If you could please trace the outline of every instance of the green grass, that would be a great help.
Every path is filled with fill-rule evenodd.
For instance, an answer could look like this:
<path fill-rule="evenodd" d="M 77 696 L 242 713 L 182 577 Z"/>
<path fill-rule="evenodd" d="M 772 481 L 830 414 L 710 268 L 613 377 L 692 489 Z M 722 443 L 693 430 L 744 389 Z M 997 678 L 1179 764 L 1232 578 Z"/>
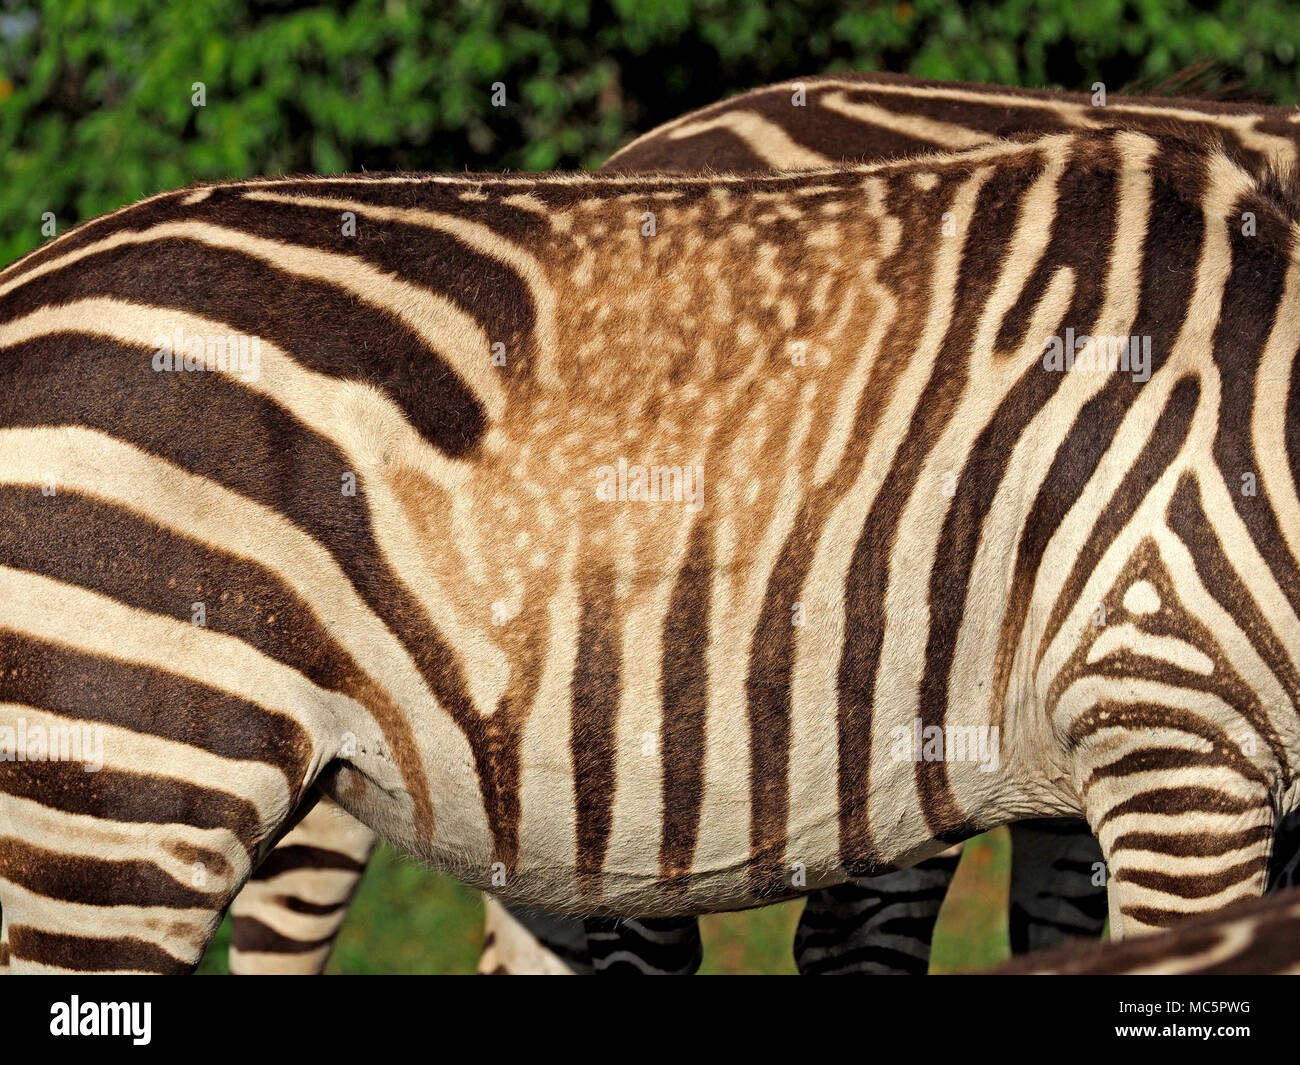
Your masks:
<path fill-rule="evenodd" d="M 482 903 L 478 893 L 407 858 L 388 847 L 379 848 L 355 897 L 328 968 L 329 973 L 356 974 L 391 973 L 473 973 L 482 940 Z M 1006 923 L 1010 849 L 1005 828 L 970 841 L 936 928 L 932 971 L 947 972 L 988 968 L 1009 956 Z M 742 974 L 793 973 L 792 942 L 802 903 L 797 901 L 741 913 L 713 915 L 701 919 L 705 956 L 701 972 Z M 227 918 L 199 968 L 200 973 L 225 973 L 230 924 Z"/>

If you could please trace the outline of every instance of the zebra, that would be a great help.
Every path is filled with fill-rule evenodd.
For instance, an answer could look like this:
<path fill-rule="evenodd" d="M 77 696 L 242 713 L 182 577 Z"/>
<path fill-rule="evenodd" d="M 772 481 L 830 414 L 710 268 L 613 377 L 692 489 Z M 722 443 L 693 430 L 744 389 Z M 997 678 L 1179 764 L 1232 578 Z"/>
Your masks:
<path fill-rule="evenodd" d="M 1014 89 L 987 85 L 925 81 L 901 75 L 848 73 L 813 77 L 758 88 L 709 106 L 650 131 L 613 155 L 603 169 L 623 173 L 725 169 L 734 171 L 793 170 L 850 162 L 878 162 L 945 148 L 980 145 L 1007 135 L 1103 125 L 1148 127 L 1178 122 L 1194 132 L 1212 129 L 1233 139 L 1244 150 L 1291 165 L 1300 131 L 1294 110 L 1185 99 L 1122 97 L 1108 105 L 1087 94 Z M 947 854 L 899 872 L 810 894 L 796 935 L 795 954 L 800 972 L 926 972 L 931 934 L 957 862 Z M 1101 853 L 1085 822 L 1064 820 L 1013 823 L 1010 943 L 1015 954 L 1052 947 L 1065 936 L 1097 938 L 1106 923 Z M 578 921 L 531 910 L 510 921 L 505 908 L 488 906 L 486 936 L 495 944 L 498 922 L 509 929 L 502 942 L 526 944 L 514 961 L 497 944 L 480 968 L 488 972 L 529 971 L 533 959 L 544 958 L 543 971 L 554 971 L 552 946 L 574 971 L 593 971 L 591 957 L 577 961 L 573 945 L 585 935 Z M 675 939 L 661 927 L 653 940 L 635 931 L 613 949 L 624 960 L 640 952 L 644 971 L 682 971 L 698 958 L 698 931 L 684 920 Z M 237 939 L 243 919 L 275 927 L 302 923 L 296 914 L 276 911 L 281 894 L 263 892 L 255 909 L 241 896 L 233 909 Z M 614 926 L 601 921 L 595 941 L 611 945 Z M 271 953 L 256 971 L 283 971 Z M 289 957 L 287 971 L 295 971 L 301 956 Z M 283 941 L 288 954 L 298 946 L 290 936 Z M 330 873 L 348 895 L 353 887 Z M 318 942 L 317 929 L 308 929 L 307 941 Z M 323 810 L 325 828 L 335 820 Z"/>
<path fill-rule="evenodd" d="M 1262 890 L 1276 813 L 1294 808 L 1289 518 L 1285 409 L 1263 385 L 1290 376 L 1292 190 L 1233 153 L 1168 134 L 1080 131 L 907 162 L 775 177 L 626 178 L 379 175 L 231 183 L 165 194 L 73 230 L 0 273 L 0 341 L 17 370 L 5 431 L 14 520 L 5 554 L 6 707 L 14 732 L 86 720 L 110 732 L 93 788 L 63 762 L 4 762 L 3 955 L 9 968 L 168 971 L 192 967 L 230 898 L 316 785 L 385 837 L 482 889 L 558 911 L 662 917 L 756 904 L 920 861 L 981 830 L 1021 818 L 1085 813 L 1108 860 L 1112 932 L 1144 932 Z M 1063 330 L 1150 338 L 1149 375 L 1090 371 L 1099 345 L 1085 342 L 1069 373 L 1044 362 L 1043 336 Z M 172 436 L 181 397 L 225 428 L 221 449 Z M 198 338 L 252 334 L 261 365 L 228 366 Z M 39 388 L 51 368 L 77 374 L 78 390 Z M 159 342 L 184 339 L 184 374 Z M 1262 492 L 1232 494 L 1246 472 Z"/>
<path fill-rule="evenodd" d="M 1197 98 L 1108 95 L 1100 82 L 1091 93 L 1018 88 L 976 83 L 936 81 L 889 73 L 842 72 L 759 87 L 683 115 L 648 132 L 615 152 L 602 168 L 616 173 L 659 172 L 759 172 L 815 169 L 857 162 L 872 163 L 982 146 L 1002 138 L 1057 133 L 1075 129 L 1121 128 L 1158 132 L 1180 129 L 1185 136 L 1228 140 L 1241 160 L 1258 171 L 1270 165 L 1286 168 L 1295 165 L 1300 138 L 1295 108 Z"/>

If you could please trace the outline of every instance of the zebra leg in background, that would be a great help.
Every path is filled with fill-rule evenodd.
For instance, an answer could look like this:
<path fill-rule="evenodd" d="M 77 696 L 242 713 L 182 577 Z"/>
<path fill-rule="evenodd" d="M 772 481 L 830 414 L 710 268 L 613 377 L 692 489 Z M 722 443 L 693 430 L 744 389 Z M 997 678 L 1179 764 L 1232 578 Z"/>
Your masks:
<path fill-rule="evenodd" d="M 1283 818 L 1278 827 L 1270 860 L 1267 890 L 1269 894 L 1300 885 L 1300 810 Z"/>
<path fill-rule="evenodd" d="M 910 868 L 825 889 L 809 894 L 796 933 L 794 949 L 796 965 L 802 975 L 880 974 L 923 975 L 928 971 L 934 926 L 962 854 L 960 845 Z"/>
<path fill-rule="evenodd" d="M 703 955 L 698 921 L 695 917 L 634 919 L 589 918 L 584 921 L 588 950 L 593 971 L 598 974 L 631 975 L 692 975 L 699 969 Z"/>
<path fill-rule="evenodd" d="M 1011 861 L 1009 936 L 1013 955 L 1053 947 L 1072 937 L 1099 938 L 1107 917 L 1105 870 L 1100 848 L 1086 821 L 1063 818 L 1021 821 L 1010 825 Z"/>
<path fill-rule="evenodd" d="M 583 919 L 550 914 L 531 907 L 504 904 L 485 894 L 484 945 L 477 972 L 484 975 L 589 975 L 594 972 L 588 956 L 587 937 Z"/>
<path fill-rule="evenodd" d="M 231 907 L 233 931 L 229 954 L 229 972 L 239 975 L 313 975 L 322 973 L 376 842 L 375 834 L 323 795 L 313 809 L 281 840 L 254 873 Z M 524 906 L 506 906 L 485 895 L 485 942 L 477 971 L 495 975 L 589 974 L 594 971 L 588 958 L 583 919 L 553 915 Z"/>
<path fill-rule="evenodd" d="M 229 954 L 229 969 L 232 974 L 321 974 L 376 840 L 375 834 L 324 796 L 266 858 L 237 897 L 231 909 L 233 930 Z"/>

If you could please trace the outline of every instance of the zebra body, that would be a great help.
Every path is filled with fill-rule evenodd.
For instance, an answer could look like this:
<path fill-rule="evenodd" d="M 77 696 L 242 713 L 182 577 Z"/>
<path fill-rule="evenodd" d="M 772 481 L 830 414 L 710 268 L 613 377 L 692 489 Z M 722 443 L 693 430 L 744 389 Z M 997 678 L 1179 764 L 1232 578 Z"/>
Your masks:
<path fill-rule="evenodd" d="M 657 128 L 614 155 L 605 168 L 623 172 L 666 170 L 797 170 L 855 161 L 868 163 L 987 142 L 1001 136 L 1109 126 L 1170 127 L 1227 137 L 1252 159 L 1293 163 L 1297 131 L 1294 111 L 1182 99 L 1117 97 L 1102 103 L 1094 96 L 920 80 L 898 75 L 850 73 L 804 79 L 751 90 Z M 811 895 L 798 935 L 796 954 L 802 971 L 923 971 L 928 957 L 928 936 L 955 863 L 939 857 L 905 871 Z M 1063 935 L 1096 936 L 1105 922 L 1104 888 L 1099 886 L 1099 850 L 1083 822 L 1061 821 L 1014 824 L 1010 930 L 1013 953 L 1055 945 Z M 578 921 L 531 912 L 515 927 L 534 930 L 541 941 L 563 951 L 583 932 Z M 242 900 L 235 910 L 236 929 L 244 915 L 278 926 L 283 923 L 275 911 L 280 896 L 263 894 L 255 906 Z M 494 949 L 490 970 L 526 971 L 537 950 L 531 945 L 515 960 Z M 320 803 L 321 832 L 337 823 Z M 351 891 L 334 872 L 327 874 L 342 890 Z M 274 956 L 265 955 L 264 964 L 274 970 Z M 515 935 L 505 935 L 503 942 L 523 942 Z M 496 907 L 488 907 L 489 927 Z"/>
<path fill-rule="evenodd" d="M 1001 139 L 1092 129 L 1118 128 L 1227 140 L 1244 163 L 1256 171 L 1269 164 L 1294 165 L 1300 143 L 1296 109 L 1193 98 L 1145 97 L 1028 89 L 983 84 L 936 81 L 895 74 L 843 72 L 760 87 L 712 104 L 655 128 L 610 156 L 603 169 L 619 172 L 756 172 L 818 169 L 853 162 L 873 163 L 975 147 Z"/>
<path fill-rule="evenodd" d="M 1285 407 L 1262 383 L 1289 379 L 1294 309 L 1286 193 L 1219 153 L 1139 135 L 1075 134 L 914 163 L 771 179 L 441 178 L 310 179 L 238 184 L 164 196 L 78 229 L 0 274 L 1 343 L 21 371 L 7 438 L 20 522 L 3 573 L 10 658 L 23 682 L 62 655 L 111 675 L 96 710 L 117 730 L 118 756 L 94 802 L 95 823 L 186 825 L 185 786 L 222 799 L 220 820 L 135 841 L 158 875 L 132 883 L 141 912 L 98 955 L 133 969 L 191 965 L 215 917 L 314 782 L 381 834 L 475 885 L 558 910 L 674 914 L 743 906 L 915 862 L 978 830 L 1025 816 L 1087 812 L 1115 873 L 1112 926 L 1147 927 L 1261 889 L 1274 811 L 1294 806 L 1288 550 Z M 61 771 L 7 773 L 6 941 L 12 963 L 66 965 L 87 931 L 70 906 L 130 905 L 101 882 Z M 253 566 L 276 599 L 200 627 L 48 552 L 38 497 L 123 525 L 123 545 L 147 552 L 138 522 L 180 537 L 238 590 Z M 261 336 L 261 376 L 199 374 L 164 402 L 137 357 L 160 335 L 226 335 L 247 324 Z M 192 745 L 114 701 L 112 670 L 167 671 L 236 706 L 188 705 L 216 739 Z M 1070 322 L 1096 336 L 1152 335 L 1152 376 L 1043 372 L 1042 337 Z M 167 435 L 179 397 L 291 418 L 265 438 L 236 441 L 243 466 Z M 100 406 L 71 415 L 31 383 L 51 362 L 130 381 L 154 416 Z M 626 466 L 710 470 L 700 507 L 651 505 L 624 484 Z M 331 286 L 347 291 L 385 362 L 329 349 Z M 54 826 L 73 900 L 57 895 L 29 851 L 41 818 Z M 1214 853 L 1190 854 L 1175 826 L 1198 801 L 1213 802 Z M 267 471 L 294 442 L 316 448 L 316 483 Z M 207 855 L 205 889 L 169 887 L 176 853 Z M 1248 461 L 1268 490 L 1246 511 L 1229 484 Z M 354 506 L 316 496 L 326 475 L 356 474 Z M 334 223 L 349 210 L 384 239 L 344 245 Z M 1244 246 L 1224 221 L 1245 206 L 1260 216 L 1260 239 Z M 234 282 L 218 296 L 189 282 L 212 256 Z M 40 692 L 8 683 L 7 703 L 37 715 Z M 152 906 L 196 915 L 157 932 Z M 1249 569 L 1255 596 L 1239 596 L 1230 559 Z M 935 740 L 966 746 L 966 761 L 932 756 Z M 252 305 L 269 280 L 285 314 Z M 1180 282 L 1156 298 L 1143 272 Z M 492 365 L 492 337 L 505 336 L 506 365 Z M 63 495 L 31 496 L 49 472 Z"/>

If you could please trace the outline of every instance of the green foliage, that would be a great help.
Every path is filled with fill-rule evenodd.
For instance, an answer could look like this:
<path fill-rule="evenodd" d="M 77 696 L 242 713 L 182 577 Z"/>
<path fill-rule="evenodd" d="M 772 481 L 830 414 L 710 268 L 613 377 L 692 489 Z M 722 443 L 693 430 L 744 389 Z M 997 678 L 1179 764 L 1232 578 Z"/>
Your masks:
<path fill-rule="evenodd" d="M 276 0 L 46 0 L 26 6 L 19 0 L 0 19 L 0 264 L 40 243 L 41 214 L 52 211 L 59 229 L 152 193 L 197 181 L 265 174 L 370 170 L 539 170 L 595 166 L 636 132 L 739 90 L 776 80 L 836 69 L 895 70 L 931 77 L 1079 88 L 1100 80 L 1115 89 L 1137 77 L 1160 78 L 1200 60 L 1225 61 L 1277 103 L 1295 103 L 1300 10 L 1291 0 L 988 0 L 962 5 L 945 0 L 876 4 L 847 0 L 361 0 L 332 7 L 298 8 Z M 506 107 L 490 104 L 495 81 L 506 86 Z M 206 88 L 206 107 L 190 104 L 197 82 Z"/>

